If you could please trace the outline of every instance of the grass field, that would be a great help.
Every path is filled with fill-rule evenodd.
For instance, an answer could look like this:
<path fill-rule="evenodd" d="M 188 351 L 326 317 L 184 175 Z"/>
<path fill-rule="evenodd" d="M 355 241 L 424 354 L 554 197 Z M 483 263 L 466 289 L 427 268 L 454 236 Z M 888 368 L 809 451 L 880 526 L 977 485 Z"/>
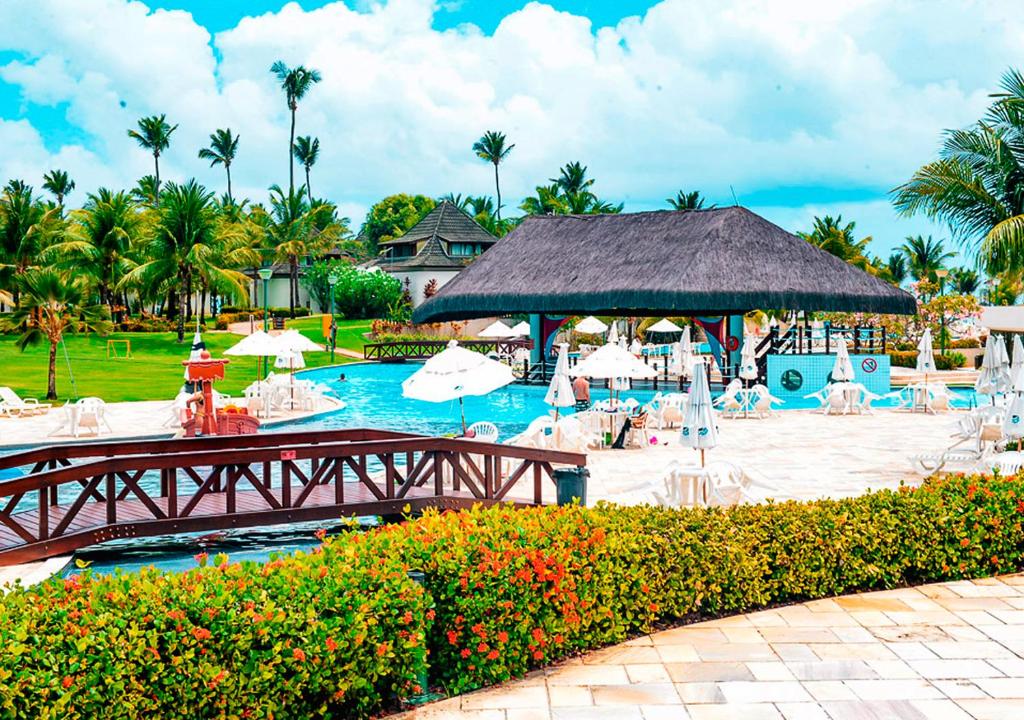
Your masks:
<path fill-rule="evenodd" d="M 115 333 L 103 338 L 94 334 L 65 336 L 67 359 L 63 347 L 57 347 L 57 390 L 62 400 L 75 397 L 98 396 L 109 402 L 172 399 L 183 383 L 182 361 L 188 358 L 192 336 L 190 331 L 184 343 L 178 344 L 174 333 Z M 16 335 L 0 335 L 0 384 L 12 387 L 19 395 L 43 399 L 46 393 L 48 345 L 29 347 L 23 353 L 16 348 Z M 217 383 L 217 389 L 228 394 L 238 394 L 257 377 L 257 358 L 232 358 L 227 368 L 225 380 Z M 369 331 L 370 321 L 339 321 L 338 346 L 361 352 L 363 340 L 362 333 Z M 223 351 L 240 340 L 241 336 L 226 332 L 209 331 L 203 334 L 204 343 L 214 357 L 223 357 Z M 323 344 L 319 317 L 297 319 L 288 323 L 317 343 Z M 133 358 L 129 359 L 107 359 L 107 340 L 130 340 Z M 308 353 L 303 356 L 308 368 L 330 364 L 330 353 Z M 336 354 L 336 364 L 352 360 Z M 68 360 L 75 380 L 74 389 L 69 376 Z"/>

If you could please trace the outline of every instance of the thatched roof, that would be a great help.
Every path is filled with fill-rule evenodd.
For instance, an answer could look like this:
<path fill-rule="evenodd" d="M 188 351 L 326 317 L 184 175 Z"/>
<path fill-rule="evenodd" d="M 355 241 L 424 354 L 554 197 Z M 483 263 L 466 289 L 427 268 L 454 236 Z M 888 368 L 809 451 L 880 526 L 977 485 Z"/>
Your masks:
<path fill-rule="evenodd" d="M 433 236 L 429 239 L 415 256 L 408 258 L 402 258 L 390 261 L 385 257 L 379 262 L 380 268 L 391 271 L 422 269 L 460 269 L 465 267 L 469 258 L 457 259 L 448 255 L 437 236 Z"/>
<path fill-rule="evenodd" d="M 413 313 L 416 323 L 527 312 L 558 314 L 713 315 L 736 314 L 759 308 L 913 314 L 917 308 L 913 296 L 852 266 L 744 208 L 732 207 L 688 212 L 659 211 L 629 214 L 529 217 Z"/>
<path fill-rule="evenodd" d="M 481 243 L 487 248 L 496 242 L 496 238 L 459 207 L 446 200 L 440 202 L 411 228 L 398 238 L 380 243 L 381 247 L 419 242 L 431 238 L 439 238 L 451 243 Z"/>

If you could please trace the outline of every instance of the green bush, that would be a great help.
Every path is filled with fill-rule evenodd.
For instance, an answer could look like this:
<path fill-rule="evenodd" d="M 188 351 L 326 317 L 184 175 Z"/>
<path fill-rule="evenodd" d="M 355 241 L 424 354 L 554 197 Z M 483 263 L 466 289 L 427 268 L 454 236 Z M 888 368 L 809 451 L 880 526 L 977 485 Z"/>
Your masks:
<path fill-rule="evenodd" d="M 977 338 L 960 338 L 958 339 L 954 339 L 949 342 L 947 347 L 954 349 L 976 349 L 981 347 L 981 341 Z"/>
<path fill-rule="evenodd" d="M 454 513 L 428 512 L 418 520 L 328 540 L 321 551 L 260 565 L 242 563 L 161 576 L 155 573 L 51 582 L 36 589 L 14 591 L 0 602 L 0 715 L 23 717 L 250 717 L 367 716 L 412 690 L 413 671 L 426 646 L 433 682 L 454 693 L 506 680 L 566 656 L 616 642 L 673 621 L 713 616 L 845 593 L 1020 570 L 1024 556 L 1024 484 L 1016 478 L 954 477 L 927 480 L 921 488 L 879 491 L 848 499 L 774 503 L 721 509 L 676 509 L 614 506 L 519 509 L 504 506 Z M 426 596 L 406 578 L 406 569 L 421 569 L 426 575 Z"/>
<path fill-rule="evenodd" d="M 262 308 L 257 310 L 245 310 L 233 313 L 229 312 L 223 312 L 216 317 L 215 324 L 216 328 L 222 330 L 227 329 L 228 325 L 232 323 L 248 321 L 251 316 L 261 321 L 264 315 Z M 289 308 L 273 307 L 269 307 L 269 313 L 270 317 L 282 318 L 290 318 L 291 314 Z M 304 306 L 296 306 L 295 311 L 295 317 L 305 317 L 311 314 L 310 309 Z"/>
<path fill-rule="evenodd" d="M 950 370 L 962 367 L 966 364 L 966 358 L 961 352 L 948 352 L 944 355 L 937 352 L 934 355 L 936 368 L 939 370 Z M 918 353 L 915 349 L 914 351 L 889 351 L 890 362 L 891 366 L 911 368 L 916 367 Z"/>

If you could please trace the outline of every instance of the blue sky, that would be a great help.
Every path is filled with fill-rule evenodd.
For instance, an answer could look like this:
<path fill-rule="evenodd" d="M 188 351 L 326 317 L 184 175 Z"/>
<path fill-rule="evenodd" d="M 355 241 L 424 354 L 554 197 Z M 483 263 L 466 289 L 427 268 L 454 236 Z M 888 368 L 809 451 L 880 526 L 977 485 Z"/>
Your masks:
<path fill-rule="evenodd" d="M 501 170 L 506 213 L 569 160 L 588 165 L 600 196 L 625 203 L 627 210 L 658 208 L 678 189 L 699 189 L 717 204 L 743 203 L 792 231 L 806 229 L 815 215 L 840 214 L 875 239 L 872 250 L 884 256 L 910 233 L 950 234 L 921 218 L 898 218 L 886 192 L 935 155 L 943 129 L 967 125 L 980 116 L 1003 71 L 1022 61 L 1024 24 L 1014 2 L 956 0 L 842 0 L 830 4 L 800 0 L 703 0 L 617 1 L 409 0 L 281 3 L 268 0 L 197 2 L 182 0 L 7 0 L 0 7 L 0 175 L 38 183 L 50 167 L 67 168 L 79 183 L 72 203 L 99 186 L 126 187 L 151 170 L 151 161 L 125 134 L 139 116 L 165 112 L 179 127 L 160 168 L 166 178 L 194 177 L 221 190 L 223 173 L 198 161 L 195 153 L 214 129 L 228 126 L 243 136 L 233 175 L 237 193 L 262 201 L 270 184 L 286 182 L 287 112 L 267 68 L 276 59 L 318 68 L 325 77 L 299 109 L 298 133 L 319 136 L 323 152 L 312 176 L 314 193 L 336 200 L 357 225 L 370 204 L 389 192 L 493 194 L 493 175 L 469 150 L 473 140 L 487 129 L 503 129 L 517 146 Z"/>

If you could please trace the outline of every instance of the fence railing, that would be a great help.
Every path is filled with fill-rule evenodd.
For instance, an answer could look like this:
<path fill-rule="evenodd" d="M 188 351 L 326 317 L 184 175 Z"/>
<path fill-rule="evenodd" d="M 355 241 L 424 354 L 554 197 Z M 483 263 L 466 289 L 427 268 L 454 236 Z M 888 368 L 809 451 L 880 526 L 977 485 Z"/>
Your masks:
<path fill-rule="evenodd" d="M 406 360 L 427 359 L 443 351 L 449 345 L 447 340 L 407 340 L 365 344 L 363 349 L 364 359 L 395 362 Z M 459 341 L 460 346 L 476 352 L 485 353 L 497 353 L 498 355 L 511 356 L 519 349 L 531 350 L 534 344 L 532 339 L 517 339 L 515 340 L 467 340 Z"/>

